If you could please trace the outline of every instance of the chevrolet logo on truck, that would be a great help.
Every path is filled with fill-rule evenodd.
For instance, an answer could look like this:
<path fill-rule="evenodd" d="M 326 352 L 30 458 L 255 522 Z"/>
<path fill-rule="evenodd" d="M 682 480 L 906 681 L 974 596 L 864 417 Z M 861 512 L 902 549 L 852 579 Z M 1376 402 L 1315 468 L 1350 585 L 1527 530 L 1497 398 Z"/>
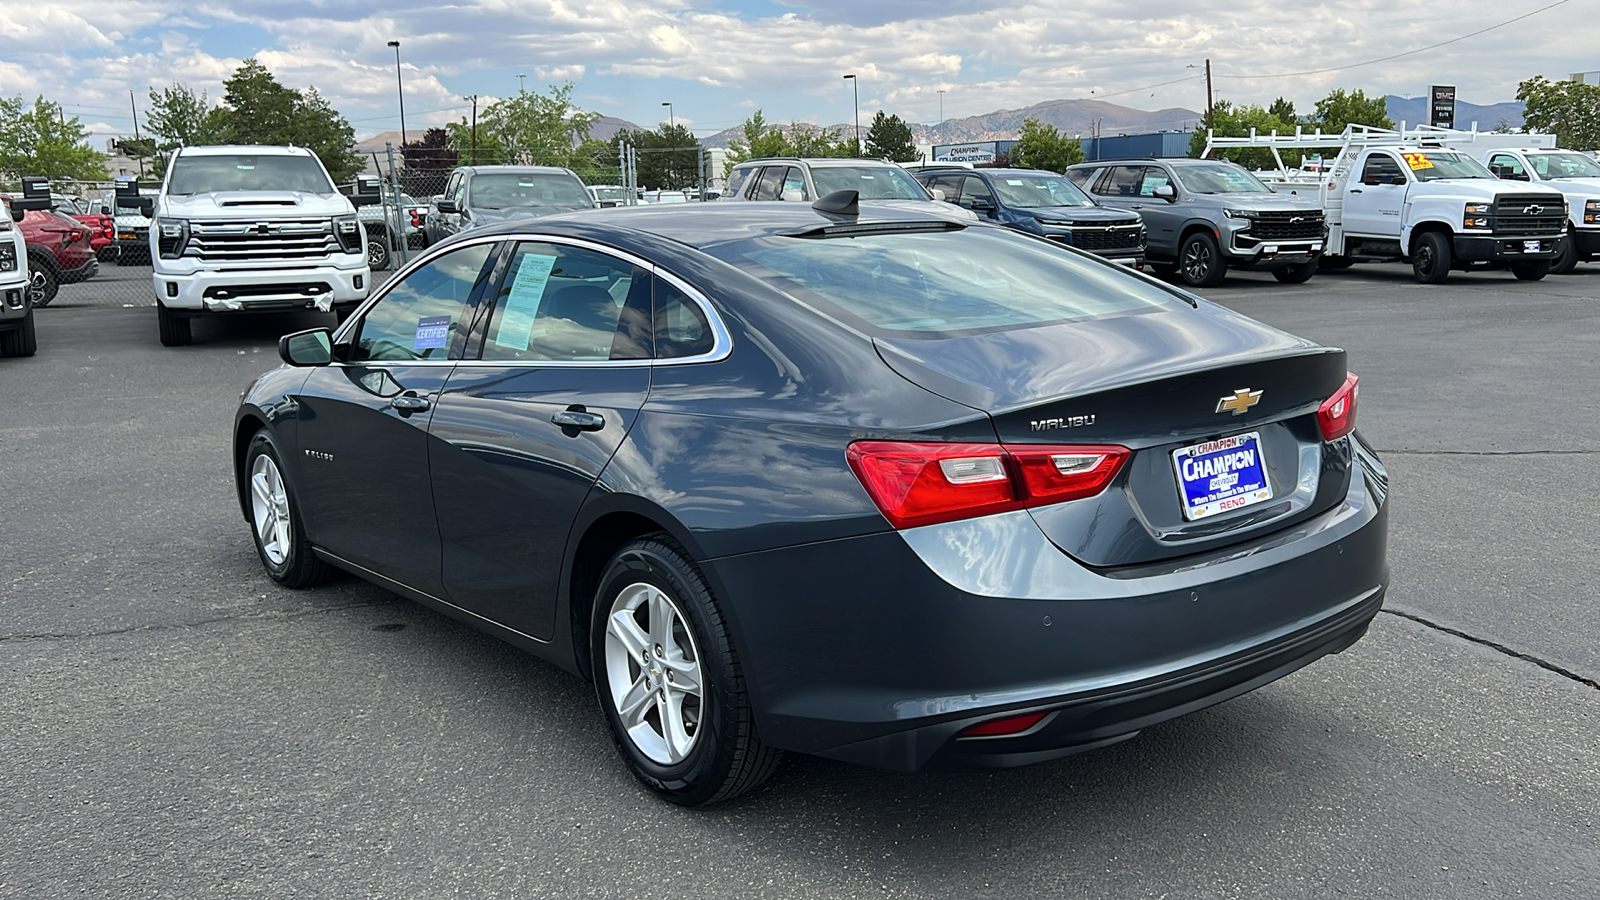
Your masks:
<path fill-rule="evenodd" d="M 1526 215 L 1538 215 L 1544 212 L 1544 206 L 1537 204 L 1533 204 L 1523 207 L 1522 213 Z"/>
<path fill-rule="evenodd" d="M 256 232 L 263 235 L 273 233 L 278 229 L 270 223 L 266 222 L 258 222 L 255 226 Z"/>

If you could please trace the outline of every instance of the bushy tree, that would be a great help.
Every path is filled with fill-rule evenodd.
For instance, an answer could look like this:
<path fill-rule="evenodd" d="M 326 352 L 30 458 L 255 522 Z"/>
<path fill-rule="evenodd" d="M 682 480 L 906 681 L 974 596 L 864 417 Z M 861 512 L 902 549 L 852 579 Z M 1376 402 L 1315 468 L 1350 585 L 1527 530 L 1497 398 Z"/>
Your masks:
<path fill-rule="evenodd" d="M 897 115 L 887 115 L 880 109 L 875 115 L 865 139 L 865 152 L 868 157 L 888 159 L 897 162 L 912 162 L 920 158 L 912 131 L 907 123 Z"/>
<path fill-rule="evenodd" d="M 1326 133 L 1341 133 L 1347 125 L 1356 124 L 1385 129 L 1394 129 L 1394 123 L 1387 114 L 1386 99 L 1381 96 L 1368 98 L 1362 90 L 1348 91 L 1342 89 L 1335 89 L 1322 99 L 1317 101 L 1311 124 Z"/>
<path fill-rule="evenodd" d="M 19 96 L 11 98 L 0 97 L 0 175 L 13 182 L 24 176 L 44 176 L 52 179 L 103 180 L 107 178 L 106 156 L 92 149 L 86 142 L 89 134 L 76 117 L 65 117 L 61 106 L 40 96 L 30 105 Z"/>
<path fill-rule="evenodd" d="M 1279 118 L 1266 108 L 1259 105 L 1234 106 L 1229 100 L 1218 100 L 1213 107 L 1213 133 L 1220 137 L 1248 137 L 1253 129 L 1261 136 L 1267 136 L 1275 131 L 1281 134 L 1293 134 L 1296 126 Z M 1276 169 L 1277 165 L 1270 150 L 1263 148 L 1245 148 L 1212 153 L 1212 158 L 1229 159 L 1251 169 Z M 1203 130 L 1192 133 L 1190 144 L 1190 156 L 1197 157 L 1204 151 L 1207 141 L 1207 134 Z M 1301 157 L 1298 151 L 1279 151 L 1287 166 L 1297 166 Z"/>
<path fill-rule="evenodd" d="M 646 189 L 679 190 L 699 185 L 700 144 L 685 126 L 662 123 L 657 130 L 623 130 L 614 135 L 611 144 L 613 158 L 618 158 L 617 153 L 623 143 L 628 143 L 637 150 L 637 174 L 639 186 Z"/>
<path fill-rule="evenodd" d="M 794 146 L 780 128 L 765 121 L 762 109 L 757 109 L 741 126 L 742 136 L 729 142 L 726 168 L 729 172 L 738 163 L 751 159 L 796 155 Z"/>
<path fill-rule="evenodd" d="M 299 91 L 284 86 L 261 64 L 253 58 L 244 60 L 234 74 L 224 81 L 223 106 L 206 114 L 203 125 L 208 142 L 300 146 L 315 152 L 337 184 L 346 181 L 363 168 L 363 158 L 354 151 L 354 130 L 313 86 Z"/>
<path fill-rule="evenodd" d="M 788 133 L 788 139 L 793 148 L 792 155 L 804 158 L 849 158 L 856 156 L 855 143 L 852 138 L 842 138 L 839 132 L 807 123 L 791 122 Z"/>
<path fill-rule="evenodd" d="M 1517 99 L 1525 104 L 1523 125 L 1529 132 L 1554 133 L 1559 147 L 1576 150 L 1600 150 L 1600 86 L 1568 81 L 1553 82 L 1540 75 L 1519 83 Z"/>
<path fill-rule="evenodd" d="M 181 146 L 202 146 L 222 143 L 228 140 L 226 114 L 218 107 L 211 104 L 205 91 L 196 92 L 184 84 L 176 83 L 158 91 L 152 87 L 149 91 L 150 106 L 146 115 L 146 130 L 152 137 L 138 141 L 123 141 L 125 153 L 147 159 L 152 172 L 159 178 L 172 151 Z"/>
<path fill-rule="evenodd" d="M 573 83 L 550 85 L 548 94 L 523 89 L 511 97 L 496 101 L 480 110 L 477 125 L 478 161 L 530 165 L 554 165 L 572 167 L 579 162 L 575 150 L 586 139 L 599 114 L 580 110 L 572 102 Z M 461 138 L 471 139 L 471 125 L 464 121 L 450 129 L 450 144 L 460 156 L 470 154 L 470 143 L 463 145 Z"/>
<path fill-rule="evenodd" d="M 1060 173 L 1073 164 L 1083 162 L 1085 157 L 1079 139 L 1065 137 L 1055 126 L 1044 123 L 1033 117 L 1024 120 L 1017 144 L 1010 150 L 1010 157 L 1015 165 Z"/>
<path fill-rule="evenodd" d="M 1281 96 L 1268 105 L 1267 112 L 1276 119 L 1291 126 L 1297 123 L 1298 119 L 1293 102 Z"/>

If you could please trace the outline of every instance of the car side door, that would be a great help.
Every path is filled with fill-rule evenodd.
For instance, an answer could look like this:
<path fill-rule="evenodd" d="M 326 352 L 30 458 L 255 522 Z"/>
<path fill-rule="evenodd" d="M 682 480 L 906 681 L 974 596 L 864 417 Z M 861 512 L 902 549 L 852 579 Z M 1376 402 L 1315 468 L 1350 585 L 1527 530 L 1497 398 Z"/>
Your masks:
<path fill-rule="evenodd" d="M 439 403 L 430 429 L 435 448 L 433 485 L 443 548 L 443 575 L 449 602 L 541 641 L 552 637 L 561 566 L 573 520 L 600 474 L 632 426 L 649 390 L 652 357 L 697 353 L 713 344 L 711 326 L 682 290 L 641 259 L 587 241 L 548 237 L 515 244 L 493 303 L 473 337 L 481 352 L 458 367 Z M 699 316 L 698 324 L 682 319 L 685 303 Z"/>
<path fill-rule="evenodd" d="M 1177 257 L 1179 237 L 1190 212 L 1179 201 L 1179 186 L 1166 168 L 1158 165 L 1147 165 L 1141 170 L 1133 201 L 1127 206 L 1139 214 L 1146 228 L 1148 243 L 1157 249 L 1157 254 L 1163 257 Z M 1173 192 L 1170 199 L 1157 196 L 1157 189 L 1167 185 Z"/>
<path fill-rule="evenodd" d="M 336 333 L 334 362 L 312 370 L 295 402 L 295 428 L 300 452 L 294 460 L 307 532 L 314 543 L 342 559 L 434 597 L 441 592 L 439 538 L 434 509 L 427 432 L 433 408 L 464 349 L 477 295 L 486 289 L 495 242 L 485 241 L 458 247 L 427 262 L 384 287 L 381 295 Z"/>
<path fill-rule="evenodd" d="M 993 190 L 982 177 L 975 175 L 967 175 L 962 178 L 957 205 L 972 211 L 981 218 L 993 221 L 998 218 L 998 209 Z"/>
<path fill-rule="evenodd" d="M 1403 209 L 1409 178 L 1397 157 L 1388 150 L 1369 150 L 1360 166 L 1358 179 L 1347 186 L 1343 217 L 1344 229 L 1348 234 L 1397 240 L 1401 233 Z"/>

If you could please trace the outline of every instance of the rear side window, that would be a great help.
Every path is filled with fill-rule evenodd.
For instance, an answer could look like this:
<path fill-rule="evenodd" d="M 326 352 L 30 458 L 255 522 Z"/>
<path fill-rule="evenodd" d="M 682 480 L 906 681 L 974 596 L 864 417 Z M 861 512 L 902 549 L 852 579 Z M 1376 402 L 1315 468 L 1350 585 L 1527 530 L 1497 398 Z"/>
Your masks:
<path fill-rule="evenodd" d="M 752 168 L 736 168 L 729 176 L 725 195 L 731 197 L 739 197 Z"/>
<path fill-rule="evenodd" d="M 1177 295 L 1106 263 L 1085 259 L 1070 251 L 1000 229 L 972 228 L 949 232 L 872 234 L 833 238 L 771 237 L 707 247 L 709 252 L 828 315 L 841 318 L 868 332 L 932 335 L 1006 329 L 1106 315 L 1189 308 Z"/>
<path fill-rule="evenodd" d="M 515 362 L 632 360 L 649 358 L 649 275 L 628 262 L 592 250 L 556 244 L 525 242 L 517 247 L 497 296 L 482 354 L 483 360 Z"/>
<path fill-rule="evenodd" d="M 1072 169 L 1065 173 L 1065 177 L 1080 187 L 1087 189 L 1086 186 L 1092 176 L 1097 170 L 1092 169 Z"/>
<path fill-rule="evenodd" d="M 1109 196 L 1137 196 L 1144 172 L 1144 166 L 1116 166 L 1111 168 L 1101 180 L 1096 192 Z"/>
<path fill-rule="evenodd" d="M 654 333 L 656 359 L 668 359 L 689 357 L 708 353 L 713 349 L 714 335 L 702 309 L 680 289 L 667 280 L 657 277 L 654 281 Z"/>

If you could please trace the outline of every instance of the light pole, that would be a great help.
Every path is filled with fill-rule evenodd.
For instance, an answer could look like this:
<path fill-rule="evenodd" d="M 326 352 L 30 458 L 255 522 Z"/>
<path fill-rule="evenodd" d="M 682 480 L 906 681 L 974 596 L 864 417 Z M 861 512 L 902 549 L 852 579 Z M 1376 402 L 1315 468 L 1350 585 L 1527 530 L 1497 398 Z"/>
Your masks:
<path fill-rule="evenodd" d="M 939 131 L 941 139 L 943 138 L 943 126 L 945 119 L 943 109 L 943 99 L 946 89 L 937 89 L 939 109 Z"/>
<path fill-rule="evenodd" d="M 676 143 L 675 122 L 675 113 L 672 102 L 664 101 L 661 105 L 669 108 L 669 133 L 671 137 L 671 149 L 669 157 L 668 189 L 676 189 L 675 172 Z"/>
<path fill-rule="evenodd" d="M 525 73 L 518 73 L 519 85 L 519 93 L 525 93 Z"/>
<path fill-rule="evenodd" d="M 859 99 L 858 80 L 855 74 L 842 75 L 843 79 L 852 81 L 854 103 L 855 156 L 861 157 L 861 144 L 859 124 Z"/>
<path fill-rule="evenodd" d="M 397 93 L 399 101 L 400 120 L 402 136 L 402 150 L 407 142 L 406 130 L 404 116 L 403 93 L 403 84 L 401 73 L 400 42 L 396 40 L 387 41 L 387 46 L 395 48 L 396 61 Z"/>

